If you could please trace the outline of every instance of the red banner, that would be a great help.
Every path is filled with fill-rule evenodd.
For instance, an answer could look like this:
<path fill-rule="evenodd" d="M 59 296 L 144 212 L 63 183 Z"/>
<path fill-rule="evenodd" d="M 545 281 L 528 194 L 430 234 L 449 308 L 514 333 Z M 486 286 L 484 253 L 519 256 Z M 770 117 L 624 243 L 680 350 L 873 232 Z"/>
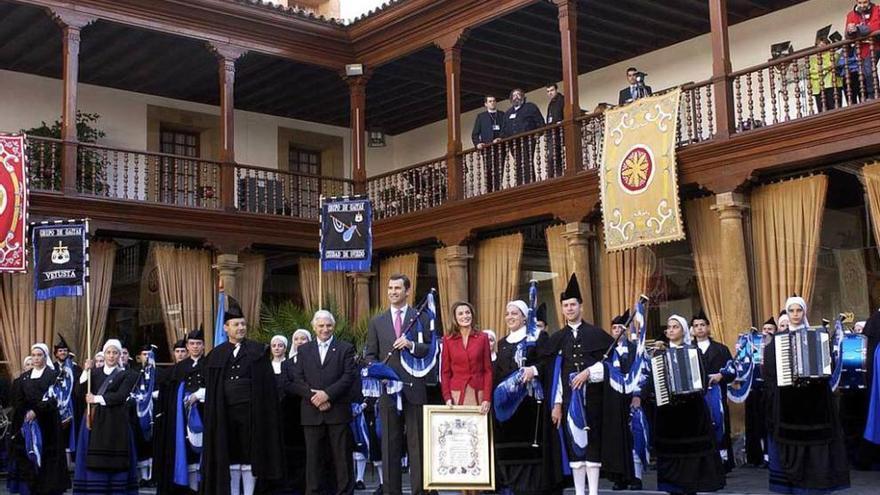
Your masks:
<path fill-rule="evenodd" d="M 27 259 L 25 251 L 25 227 L 27 219 L 27 176 L 25 147 L 26 143 L 24 135 L 14 135 L 0 134 L 0 272 L 21 272 L 27 269 Z"/>

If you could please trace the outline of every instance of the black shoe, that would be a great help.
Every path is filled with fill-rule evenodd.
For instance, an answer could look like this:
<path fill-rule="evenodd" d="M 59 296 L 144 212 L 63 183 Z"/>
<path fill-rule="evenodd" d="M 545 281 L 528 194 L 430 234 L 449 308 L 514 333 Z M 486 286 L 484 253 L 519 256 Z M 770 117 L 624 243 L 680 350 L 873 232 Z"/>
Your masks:
<path fill-rule="evenodd" d="M 643 489 L 643 485 L 641 480 L 636 479 L 636 480 L 631 483 L 630 482 L 629 488 L 630 490 L 635 491 L 639 491 Z"/>
<path fill-rule="evenodd" d="M 359 481 L 356 482 L 355 487 L 356 490 L 365 490 L 366 488 L 364 482 L 359 480 Z"/>
<path fill-rule="evenodd" d="M 613 485 L 612 490 L 615 491 L 620 491 L 625 490 L 627 489 L 627 485 L 625 483 L 621 482 L 615 482 Z"/>
<path fill-rule="evenodd" d="M 373 491 L 372 495 L 383 495 L 383 485 L 381 484 Z"/>

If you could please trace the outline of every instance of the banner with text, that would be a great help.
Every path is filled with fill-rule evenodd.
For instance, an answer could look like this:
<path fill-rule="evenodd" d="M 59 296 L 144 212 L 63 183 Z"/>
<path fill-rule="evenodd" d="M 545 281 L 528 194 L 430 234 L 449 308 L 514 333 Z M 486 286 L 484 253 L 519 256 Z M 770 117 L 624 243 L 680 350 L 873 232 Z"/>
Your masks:
<path fill-rule="evenodd" d="M 370 200 L 365 197 L 325 197 L 321 210 L 321 229 L 320 252 L 323 271 L 369 272 L 371 268 L 372 244 L 372 209 Z"/>
<path fill-rule="evenodd" d="M 87 224 L 83 222 L 57 222 L 59 223 L 35 224 L 31 226 L 35 273 L 34 280 L 36 300 L 46 300 L 58 297 L 81 296 L 88 276 L 88 253 Z"/>
<path fill-rule="evenodd" d="M 0 134 L 0 272 L 23 272 L 27 270 L 26 239 L 25 227 L 27 219 L 28 196 L 26 158 L 26 136 L 20 135 Z"/>
<path fill-rule="evenodd" d="M 675 150 L 680 90 L 676 89 L 662 94 L 637 100 L 630 104 L 606 112 L 603 156 L 600 171 L 600 186 L 606 250 L 613 251 L 685 239 L 679 202 Z"/>

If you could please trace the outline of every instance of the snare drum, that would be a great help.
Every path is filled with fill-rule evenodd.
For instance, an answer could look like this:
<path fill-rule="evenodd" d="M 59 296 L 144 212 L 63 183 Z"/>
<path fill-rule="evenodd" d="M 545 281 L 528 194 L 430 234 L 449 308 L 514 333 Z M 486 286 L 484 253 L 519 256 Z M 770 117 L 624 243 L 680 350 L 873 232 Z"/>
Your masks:
<path fill-rule="evenodd" d="M 867 337 L 860 334 L 845 334 L 841 343 L 841 350 L 842 370 L 840 388 L 845 389 L 862 389 L 866 388 L 866 369 L 867 347 Z"/>

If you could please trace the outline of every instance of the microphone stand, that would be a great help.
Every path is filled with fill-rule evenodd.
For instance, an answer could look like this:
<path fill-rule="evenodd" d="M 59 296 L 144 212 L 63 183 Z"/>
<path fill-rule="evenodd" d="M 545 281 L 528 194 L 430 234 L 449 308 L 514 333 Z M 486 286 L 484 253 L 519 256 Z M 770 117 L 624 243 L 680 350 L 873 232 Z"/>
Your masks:
<path fill-rule="evenodd" d="M 419 319 L 426 308 L 428 303 L 428 297 L 426 296 L 416 309 L 416 313 L 412 319 L 407 324 L 405 328 L 401 330 L 401 336 L 406 335 L 415 323 Z M 387 364 L 395 351 L 400 351 L 400 349 L 392 348 L 387 354 L 385 358 L 383 359 L 382 364 Z M 437 293 L 435 288 L 431 288 L 429 294 Z"/>

